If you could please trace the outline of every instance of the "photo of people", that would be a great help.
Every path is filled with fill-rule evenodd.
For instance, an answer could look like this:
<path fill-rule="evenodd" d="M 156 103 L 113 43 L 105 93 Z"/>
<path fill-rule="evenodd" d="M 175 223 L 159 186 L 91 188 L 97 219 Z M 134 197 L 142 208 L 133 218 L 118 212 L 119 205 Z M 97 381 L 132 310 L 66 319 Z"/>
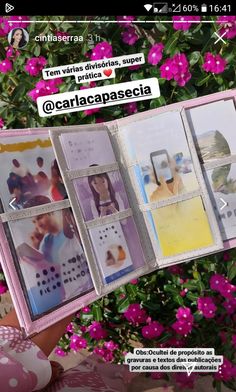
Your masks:
<path fill-rule="evenodd" d="M 18 27 L 11 30 L 8 35 L 8 41 L 11 46 L 15 49 L 24 49 L 27 45 L 29 41 L 29 35 L 27 31 L 24 28 Z"/>
<path fill-rule="evenodd" d="M 50 140 L 47 136 L 43 136 L 37 137 L 32 135 L 27 137 L 27 141 L 22 141 L 22 137 L 6 138 L 1 138 L 0 149 L 0 164 L 1 168 L 0 175 L 1 186 L 0 195 L 3 205 L 5 211 L 12 209 L 21 209 L 25 208 L 30 199 L 36 196 L 48 196 L 49 202 L 62 200 L 68 197 L 66 192 L 57 163 L 55 159 Z"/>
<path fill-rule="evenodd" d="M 60 137 L 60 139 L 65 156 L 68 168 L 71 169 L 84 169 L 89 167 L 95 163 L 98 165 L 103 165 L 110 164 L 116 162 L 116 159 L 114 153 L 107 130 L 102 130 L 98 131 L 90 130 L 87 126 L 86 131 L 74 132 L 69 132 L 63 133 Z"/>
<path fill-rule="evenodd" d="M 236 113 L 234 103 L 232 99 L 228 100 L 223 100 L 216 102 L 189 109 L 186 110 L 187 117 L 194 137 L 199 157 L 202 163 L 211 160 L 223 158 L 232 155 L 236 154 L 236 146 L 235 129 Z"/>
<path fill-rule="evenodd" d="M 85 221 L 90 220 L 100 217 L 103 217 L 123 210 L 128 208 L 129 204 L 121 175 L 117 170 L 113 172 L 92 175 L 88 177 L 83 177 L 73 181 L 75 188 L 84 217 Z M 91 166 L 98 166 L 94 164 Z"/>
<path fill-rule="evenodd" d="M 93 245 L 98 264 L 103 277 L 104 283 L 110 283 L 129 273 L 139 267 L 144 266 L 144 258 L 142 249 L 136 227 L 133 218 L 131 217 L 117 222 L 110 223 L 90 229 L 89 232 Z"/>
<path fill-rule="evenodd" d="M 145 202 L 154 202 L 193 191 L 198 189 L 198 183 L 193 169 L 192 160 L 181 116 L 179 112 L 175 111 L 148 118 L 137 122 L 122 126 L 122 136 L 125 143 L 131 159 L 138 161 L 138 164 L 135 169 L 136 177 Z M 145 128 L 145 139 L 142 135 Z"/>
<path fill-rule="evenodd" d="M 16 250 L 30 305 L 33 316 L 39 315 L 66 301 L 78 296 L 84 294 L 92 289 L 93 285 L 88 267 L 74 219 L 71 210 L 69 208 L 61 210 L 43 214 L 30 218 L 24 219 L 9 223 L 9 225 Z M 51 202 L 47 196 L 35 196 L 27 202 L 26 208 L 49 203 Z"/>
<path fill-rule="evenodd" d="M 215 210 L 216 215 L 222 236 L 223 240 L 224 240 L 236 237 L 236 163 L 233 163 L 215 168 L 212 170 L 207 170 L 205 177 L 208 187 L 212 203 Z"/>

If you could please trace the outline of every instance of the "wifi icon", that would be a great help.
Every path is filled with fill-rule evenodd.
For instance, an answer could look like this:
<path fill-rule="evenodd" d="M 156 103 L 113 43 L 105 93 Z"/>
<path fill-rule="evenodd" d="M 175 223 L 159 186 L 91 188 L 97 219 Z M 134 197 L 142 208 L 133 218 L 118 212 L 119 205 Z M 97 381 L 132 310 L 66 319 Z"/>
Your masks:
<path fill-rule="evenodd" d="M 150 11 L 153 6 L 150 4 L 145 4 L 144 7 L 148 12 Z"/>

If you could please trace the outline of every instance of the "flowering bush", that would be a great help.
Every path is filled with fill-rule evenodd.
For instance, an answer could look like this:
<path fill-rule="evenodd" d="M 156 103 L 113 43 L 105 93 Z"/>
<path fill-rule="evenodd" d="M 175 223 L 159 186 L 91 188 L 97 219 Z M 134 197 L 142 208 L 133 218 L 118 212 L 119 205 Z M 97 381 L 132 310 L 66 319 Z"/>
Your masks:
<path fill-rule="evenodd" d="M 118 23 L 96 25 L 92 23 L 82 24 L 73 24 L 68 22 L 60 24 L 64 17 L 52 17 L 59 23 L 29 24 L 26 17 L 10 17 L 0 18 L 0 128 L 13 128 L 72 125 L 113 120 L 137 112 L 235 87 L 235 66 L 236 46 L 232 39 L 236 38 L 236 17 L 225 17 L 211 18 L 216 24 L 201 23 L 203 18 L 198 17 L 176 16 L 172 23 L 162 23 L 163 18 L 156 17 L 157 23 L 140 23 L 135 25 L 133 16 L 119 16 L 113 19 Z M 235 328 L 236 324 L 236 251 L 232 251 L 209 256 L 180 265 L 156 271 L 148 275 L 132 281 L 80 311 L 68 327 L 56 350 L 57 355 L 65 356 L 70 350 L 77 351 L 83 348 L 93 351 L 107 362 L 123 363 L 126 353 L 136 345 L 147 347 L 214 347 L 216 354 L 224 355 L 224 362 L 218 373 L 212 375 L 213 384 L 218 388 L 223 381 L 231 390 L 236 390 L 235 352 L 236 342 Z M 116 70 L 116 79 L 97 82 L 96 86 L 154 77 L 159 78 L 161 97 L 152 100 L 45 118 L 39 117 L 35 101 L 40 96 L 95 86 L 94 83 L 82 86 L 77 85 L 73 77 L 44 81 L 41 74 L 42 68 L 116 56 L 143 52 L 147 62 L 141 66 L 132 66 Z M 27 27 L 30 35 L 30 41 L 25 49 L 16 51 L 8 46 L 7 35 L 13 25 L 12 21 L 18 22 L 13 27 Z M 44 35 L 53 35 L 64 38 L 75 35 L 83 37 L 83 42 L 64 41 L 40 42 L 33 40 L 43 32 Z M 193 387 L 195 380 L 204 374 L 187 376 L 178 372 L 175 376 L 178 386 Z M 214 34 L 216 26 L 224 35 L 225 44 L 220 40 L 215 44 L 216 38 Z M 4 293 L 6 286 L 3 275 L 0 271 L 0 293 Z M 168 374 L 152 373 L 153 379 L 168 378 Z"/>

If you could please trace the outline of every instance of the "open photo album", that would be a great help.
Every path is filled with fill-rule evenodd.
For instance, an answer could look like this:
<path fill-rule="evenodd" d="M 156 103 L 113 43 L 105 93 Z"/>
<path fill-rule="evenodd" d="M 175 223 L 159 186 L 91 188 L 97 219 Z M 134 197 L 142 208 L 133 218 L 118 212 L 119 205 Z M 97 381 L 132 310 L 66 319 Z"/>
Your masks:
<path fill-rule="evenodd" d="M 20 324 L 27 336 L 34 334 L 110 292 L 133 279 L 155 270 L 236 246 L 236 133 L 235 89 L 166 106 L 113 121 L 99 124 L 37 129 L 9 130 L 0 132 L 0 239 L 1 261 Z"/>

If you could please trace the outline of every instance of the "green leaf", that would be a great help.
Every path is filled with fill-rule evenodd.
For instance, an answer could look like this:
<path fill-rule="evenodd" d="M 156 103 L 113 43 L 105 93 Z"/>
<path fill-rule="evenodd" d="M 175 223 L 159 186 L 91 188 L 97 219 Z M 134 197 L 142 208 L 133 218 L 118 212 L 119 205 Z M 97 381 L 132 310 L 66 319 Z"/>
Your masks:
<path fill-rule="evenodd" d="M 164 290 L 167 292 L 169 292 L 173 294 L 177 294 L 179 293 L 179 289 L 178 289 L 174 287 L 172 286 L 174 285 L 166 284 L 168 285 L 164 285 Z"/>
<path fill-rule="evenodd" d="M 230 281 L 231 281 L 235 278 L 236 274 L 236 265 L 235 260 L 234 262 L 228 269 L 227 276 Z"/>
<path fill-rule="evenodd" d="M 99 321 L 101 321 L 103 319 L 102 315 L 102 311 L 100 306 L 93 304 L 92 309 L 92 315 L 93 313 L 94 320 Z"/>
<path fill-rule="evenodd" d="M 197 301 L 197 300 L 199 296 L 199 294 L 195 294 L 191 292 L 188 292 L 186 296 L 189 300 L 194 302 Z"/>
<path fill-rule="evenodd" d="M 34 50 L 34 54 L 37 58 L 39 56 L 41 51 L 41 47 L 38 45 L 37 44 Z"/>
<path fill-rule="evenodd" d="M 180 305 L 183 306 L 184 305 L 184 301 L 183 297 L 182 297 L 179 295 L 175 295 L 173 298 L 175 302 L 176 302 Z"/>
<path fill-rule="evenodd" d="M 176 49 L 176 45 L 179 38 L 179 32 L 177 32 L 172 35 L 171 36 L 171 37 L 167 42 L 165 46 L 165 51 L 167 54 L 171 54 L 173 52 L 173 48 L 174 50 Z"/>
<path fill-rule="evenodd" d="M 166 101 L 164 97 L 162 96 L 158 97 L 160 98 L 156 98 L 152 100 L 151 99 L 150 105 L 150 109 L 152 109 L 162 106 L 166 104 Z"/>
<path fill-rule="evenodd" d="M 195 84 L 197 85 L 195 86 L 199 86 L 199 87 L 205 84 L 207 84 L 207 83 L 209 80 L 211 76 L 212 75 L 203 75 L 202 77 L 197 80 Z"/>
<path fill-rule="evenodd" d="M 189 62 L 191 66 L 197 63 L 199 60 L 201 56 L 201 53 L 199 51 L 195 51 L 191 53 L 189 57 Z"/>
<path fill-rule="evenodd" d="M 123 313 L 128 307 L 130 305 L 130 301 L 128 297 L 127 297 L 123 299 L 119 302 L 117 309 L 117 310 L 119 313 Z"/>

